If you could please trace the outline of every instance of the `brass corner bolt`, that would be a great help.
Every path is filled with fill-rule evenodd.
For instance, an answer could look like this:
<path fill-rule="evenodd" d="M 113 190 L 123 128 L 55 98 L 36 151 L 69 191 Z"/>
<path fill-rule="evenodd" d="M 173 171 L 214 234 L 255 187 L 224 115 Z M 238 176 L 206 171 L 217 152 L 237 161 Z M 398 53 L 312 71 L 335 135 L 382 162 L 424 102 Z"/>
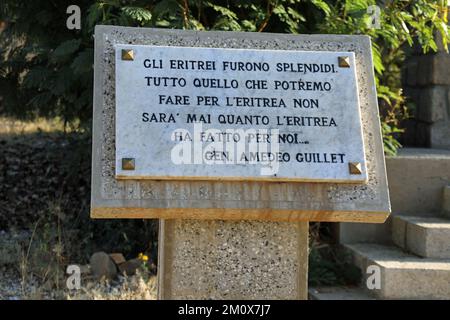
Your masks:
<path fill-rule="evenodd" d="M 134 59 L 134 54 L 133 50 L 129 49 L 122 49 L 122 60 L 133 61 Z"/>
<path fill-rule="evenodd" d="M 357 162 L 349 162 L 349 170 L 350 174 L 355 175 L 363 174 L 362 173 L 362 168 L 361 163 Z"/>
<path fill-rule="evenodd" d="M 338 63 L 339 67 L 344 68 L 349 68 L 350 66 L 350 58 L 347 56 L 341 56 L 339 57 L 338 58 Z"/>
<path fill-rule="evenodd" d="M 135 159 L 133 158 L 122 158 L 122 170 L 135 170 Z"/>

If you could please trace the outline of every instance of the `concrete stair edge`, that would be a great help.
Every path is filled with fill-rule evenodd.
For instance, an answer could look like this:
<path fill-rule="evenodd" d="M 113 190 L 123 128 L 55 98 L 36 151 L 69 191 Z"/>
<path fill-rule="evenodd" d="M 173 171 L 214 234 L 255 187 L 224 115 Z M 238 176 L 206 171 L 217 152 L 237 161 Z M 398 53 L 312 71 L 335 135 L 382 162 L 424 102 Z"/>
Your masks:
<path fill-rule="evenodd" d="M 362 287 L 366 288 L 366 282 L 368 277 L 373 274 L 366 274 L 367 266 L 379 266 L 381 289 L 366 290 L 371 295 L 379 299 L 450 299 L 450 260 L 422 258 L 408 254 L 393 246 L 388 246 L 373 244 L 350 244 L 344 246 L 353 257 L 355 265 L 361 269 L 362 273 Z"/>
<path fill-rule="evenodd" d="M 427 258 L 450 259 L 450 220 L 438 217 L 409 216 L 397 215 L 392 217 L 391 231 L 394 244 L 403 249 L 419 256 Z"/>
<path fill-rule="evenodd" d="M 375 300 L 375 298 L 359 287 L 336 286 L 328 287 L 315 287 L 313 286 L 308 289 L 309 300 Z"/>

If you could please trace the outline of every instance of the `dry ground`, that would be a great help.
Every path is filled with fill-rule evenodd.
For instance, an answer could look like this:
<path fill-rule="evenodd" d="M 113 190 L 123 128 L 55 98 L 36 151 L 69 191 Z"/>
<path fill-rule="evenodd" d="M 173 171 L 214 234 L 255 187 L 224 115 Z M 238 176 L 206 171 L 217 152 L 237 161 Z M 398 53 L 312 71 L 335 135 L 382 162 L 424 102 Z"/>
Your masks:
<path fill-rule="evenodd" d="M 63 123 L 57 119 L 52 120 L 38 119 L 32 122 L 14 120 L 0 117 L 0 299 L 156 299 L 156 276 L 144 272 L 130 277 L 119 276 L 114 282 L 98 281 L 84 274 L 80 290 L 68 290 L 65 283 L 67 276 L 64 272 L 68 264 L 86 264 L 95 251 L 121 252 L 128 258 L 135 258 L 139 252 L 143 252 L 151 257 L 155 257 L 156 239 L 155 224 L 150 221 L 93 221 L 89 217 L 90 171 L 90 144 L 89 135 L 65 129 Z"/>
<path fill-rule="evenodd" d="M 35 276 L 28 275 L 25 281 L 20 273 L 12 266 L 0 268 L 0 300 L 21 300 L 25 299 L 40 300 L 44 299 L 73 300 L 155 300 L 157 293 L 157 283 L 156 276 L 146 277 L 140 274 L 129 277 L 119 276 L 117 280 L 111 282 L 94 280 L 84 277 L 81 282 L 81 289 L 70 290 L 65 287 L 65 283 L 61 283 L 61 288 L 48 288 L 46 284 L 42 284 Z"/>

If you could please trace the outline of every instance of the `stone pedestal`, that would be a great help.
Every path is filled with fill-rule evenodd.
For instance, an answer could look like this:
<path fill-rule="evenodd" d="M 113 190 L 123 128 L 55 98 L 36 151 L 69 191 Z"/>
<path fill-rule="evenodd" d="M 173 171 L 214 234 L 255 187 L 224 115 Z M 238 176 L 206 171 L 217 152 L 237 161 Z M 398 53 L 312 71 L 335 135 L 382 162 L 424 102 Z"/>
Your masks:
<path fill-rule="evenodd" d="M 158 273 L 159 277 L 159 299 L 307 299 L 308 245 L 308 222 L 268 222 L 252 221 L 180 220 L 161 220 L 160 224 Z"/>
<path fill-rule="evenodd" d="M 160 298 L 167 299 L 306 299 L 307 291 L 308 221 L 341 222 L 384 222 L 390 210 L 373 68 L 370 38 L 366 36 L 330 35 L 298 35 L 232 32 L 205 32 L 178 30 L 96 26 L 95 37 L 95 52 L 92 191 L 91 214 L 92 218 L 175 219 L 162 221 L 160 244 Z M 326 162 L 316 159 L 316 176 L 308 176 L 308 167 L 302 167 L 303 175 L 288 171 L 286 181 L 275 175 L 269 178 L 245 172 L 226 172 L 220 176 L 213 172 L 205 174 L 203 161 L 194 168 L 199 171 L 191 174 L 173 161 L 172 152 L 166 154 L 166 159 L 142 165 L 138 156 L 143 151 L 156 152 L 152 145 L 164 143 L 141 126 L 141 116 L 135 106 L 154 97 L 150 94 L 144 100 L 132 94 L 121 102 L 120 94 L 124 78 L 130 81 L 128 88 L 142 88 L 146 86 L 142 77 L 135 78 L 129 77 L 133 65 L 142 71 L 150 47 L 183 47 L 183 53 L 192 48 L 202 49 L 247 50 L 243 56 L 255 62 L 263 62 L 253 54 L 262 50 L 268 54 L 299 54 L 312 56 L 307 65 L 316 66 L 324 56 L 337 55 L 327 63 L 340 72 L 314 72 L 297 70 L 304 84 L 303 74 L 311 84 L 328 83 L 330 92 L 304 87 L 309 92 L 305 96 L 319 98 L 324 103 L 321 117 L 333 111 L 337 97 L 342 101 L 348 101 L 339 88 L 349 78 L 354 79 L 352 97 L 359 107 L 352 110 L 352 121 L 339 122 L 339 126 L 356 137 L 362 137 L 365 161 L 360 149 L 356 158 L 338 161 L 336 156 L 341 148 L 345 150 L 350 140 L 337 138 L 331 143 L 314 143 L 326 133 L 321 128 L 301 129 L 309 132 L 311 138 L 301 144 L 312 148 L 317 146 L 332 158 Z M 157 176 L 147 172 L 130 176 L 116 171 L 118 165 L 127 172 L 161 166 Z M 120 140 L 126 137 L 119 127 L 134 128 L 131 136 L 137 136 L 122 148 Z M 307 163 L 303 153 L 309 153 L 299 146 L 290 156 L 293 161 Z M 277 122 L 278 113 L 272 115 L 268 125 L 293 133 L 293 129 Z M 254 116 L 268 111 L 248 109 L 248 115 Z M 128 111 L 134 115 L 128 124 L 122 122 Z M 188 95 L 210 95 L 196 88 Z M 136 147 L 137 137 L 143 137 L 138 149 L 126 150 L 128 146 Z M 175 60 L 185 58 L 178 51 L 173 50 Z M 117 105 L 122 103 L 126 108 L 123 118 Z M 214 121 L 222 131 L 228 124 Z M 298 58 L 283 58 L 283 65 Z M 149 67 L 142 75 L 155 75 Z M 255 79 L 256 73 L 244 75 L 250 80 Z M 231 124 L 233 129 L 242 129 L 235 121 Z M 227 109 L 226 115 L 235 115 L 234 109 Z M 280 91 L 272 96 L 281 97 L 286 95 Z M 225 97 L 221 89 L 213 94 Z M 277 72 L 275 76 L 284 81 L 285 77 Z M 220 109 L 213 108 L 210 113 L 216 114 Z M 217 56 L 210 52 L 211 59 L 215 61 Z M 256 93 L 249 92 L 248 96 L 257 97 Z M 236 94 L 244 87 L 241 83 Z M 277 70 L 275 64 L 268 69 Z M 187 75 L 180 69 L 179 75 Z M 295 99 L 291 93 L 285 96 Z M 157 126 L 163 129 L 165 122 Z M 349 77 L 343 79 L 344 71 Z"/>

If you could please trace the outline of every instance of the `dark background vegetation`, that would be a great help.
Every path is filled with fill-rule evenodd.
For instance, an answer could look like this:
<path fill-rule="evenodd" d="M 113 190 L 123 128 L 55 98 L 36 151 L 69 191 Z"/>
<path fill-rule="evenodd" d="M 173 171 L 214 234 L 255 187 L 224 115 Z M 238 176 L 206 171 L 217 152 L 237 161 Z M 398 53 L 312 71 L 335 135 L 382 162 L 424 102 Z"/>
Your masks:
<path fill-rule="evenodd" d="M 413 45 L 426 52 L 436 50 L 435 34 L 440 33 L 445 48 L 448 40 L 445 0 L 387 1 L 357 0 L 250 0 L 246 1 L 204 0 L 105 0 L 101 1 L 45 0 L 22 1 L 14 0 L 2 0 L 0 4 L 0 115 L 22 119 L 33 119 L 37 117 L 58 118 L 64 123 L 64 131 L 16 136 L 0 137 L 0 229 L 31 229 L 49 249 L 63 242 L 64 247 L 58 251 L 58 259 L 86 259 L 95 250 L 119 251 L 131 256 L 143 251 L 150 253 L 155 260 L 157 222 L 147 220 L 106 220 L 94 221 L 89 218 L 90 176 L 90 133 L 92 112 L 93 72 L 93 31 L 96 24 L 110 24 L 123 26 L 259 32 L 302 33 L 367 34 L 373 39 L 373 56 L 385 149 L 386 154 L 394 155 L 399 145 L 402 121 L 408 118 L 413 105 L 403 96 L 400 76 L 402 63 Z M 312 253 L 311 262 L 315 267 L 316 279 L 329 279 L 321 282 L 333 282 L 337 274 L 349 273 L 348 265 L 327 247 L 320 247 Z M 67 7 L 75 3 L 81 7 L 81 30 L 66 29 Z M 381 8 L 381 26 L 377 29 L 372 27 L 368 7 L 375 4 Z M 330 235 L 326 226 L 313 226 L 324 230 L 316 233 L 316 240 L 321 234 Z M 325 255 L 331 263 L 319 263 Z"/>
<path fill-rule="evenodd" d="M 0 137 L 0 230 L 35 230 L 32 241 L 40 246 L 41 251 L 58 253 L 57 258 L 66 263 L 86 263 L 92 253 L 98 251 L 121 252 L 129 258 L 135 258 L 139 252 L 146 252 L 156 261 L 157 220 L 93 220 L 89 218 L 91 160 L 90 139 L 83 134 L 54 132 L 50 133 L 40 132 L 16 136 Z M 63 246 L 60 252 L 56 252 L 58 246 Z"/>
<path fill-rule="evenodd" d="M 210 30 L 261 32 L 302 33 L 367 34 L 373 39 L 373 55 L 386 153 L 395 153 L 401 120 L 408 116 L 407 104 L 401 90 L 400 71 L 408 46 L 415 44 L 425 52 L 437 49 L 435 34 L 440 32 L 442 41 L 447 45 L 448 37 L 446 21 L 447 13 L 446 0 L 387 0 L 383 1 L 367 0 L 254 0 L 240 1 L 218 0 L 209 1 L 203 0 L 121 0 L 75 1 L 81 8 L 82 30 L 67 30 L 66 25 L 66 8 L 75 2 L 71 0 L 39 0 L 29 1 L 3 0 L 0 5 L 0 19 L 2 26 L 0 41 L 0 94 L 2 98 L 0 113 L 25 118 L 32 118 L 38 115 L 50 117 L 59 116 L 69 125 L 77 124 L 80 128 L 89 129 L 92 111 L 93 33 L 96 24 L 109 24 L 126 26 Z M 374 28 L 368 7 L 377 4 L 380 9 L 380 28 Z"/>

